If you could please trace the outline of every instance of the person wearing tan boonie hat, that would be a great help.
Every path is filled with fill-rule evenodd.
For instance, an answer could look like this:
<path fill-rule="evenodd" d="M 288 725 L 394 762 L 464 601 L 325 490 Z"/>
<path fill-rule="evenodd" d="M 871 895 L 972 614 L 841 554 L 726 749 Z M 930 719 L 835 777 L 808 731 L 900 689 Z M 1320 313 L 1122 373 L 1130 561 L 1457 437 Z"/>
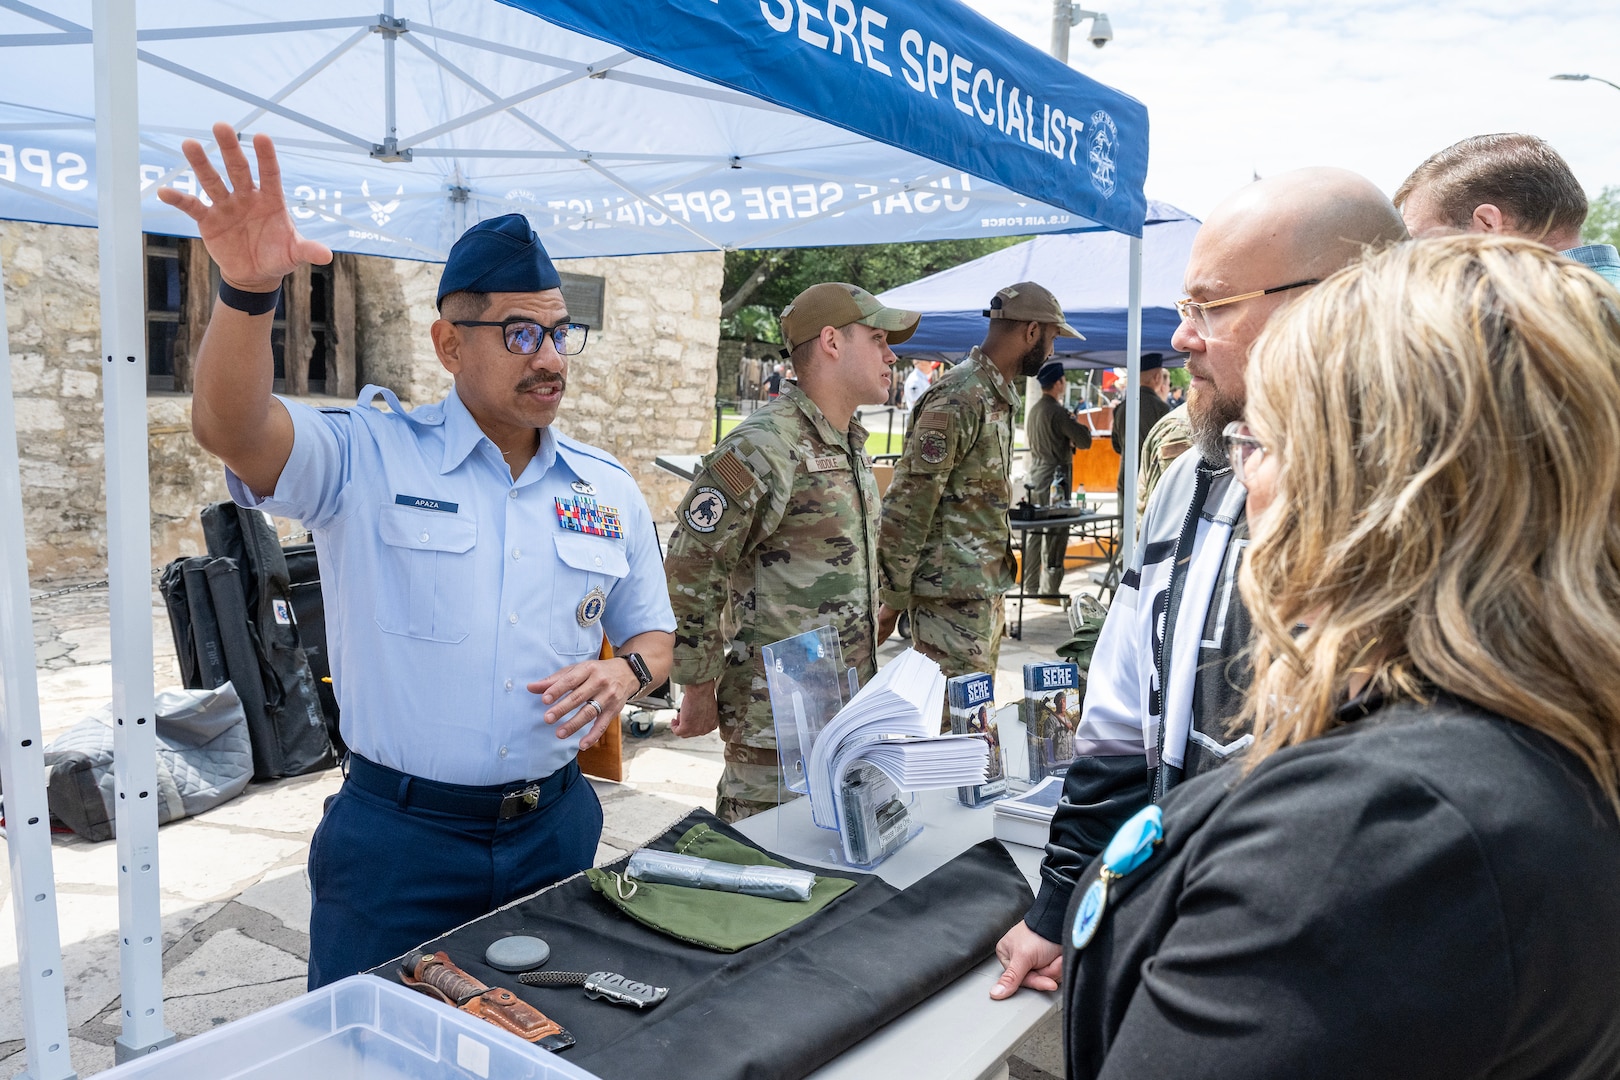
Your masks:
<path fill-rule="evenodd" d="M 846 283 L 822 283 L 801 292 L 780 314 L 782 337 L 798 379 L 782 383 L 780 397 L 752 413 L 707 456 L 680 508 L 666 563 L 666 576 L 677 623 L 673 679 L 685 688 L 673 731 L 684 738 L 721 730 L 725 763 L 715 813 L 731 822 L 776 805 L 783 788 L 760 648 L 816 625 L 830 625 L 838 635 L 843 658 L 863 682 L 876 674 L 876 537 L 880 505 L 857 409 L 889 401 L 895 356 L 890 346 L 912 336 L 919 313 L 886 307 L 865 290 Z"/>

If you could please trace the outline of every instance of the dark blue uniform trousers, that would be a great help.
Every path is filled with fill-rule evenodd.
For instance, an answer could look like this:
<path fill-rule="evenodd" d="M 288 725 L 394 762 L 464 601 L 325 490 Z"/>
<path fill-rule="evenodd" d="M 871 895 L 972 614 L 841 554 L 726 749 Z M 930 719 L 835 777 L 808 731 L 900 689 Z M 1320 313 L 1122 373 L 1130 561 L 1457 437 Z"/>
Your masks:
<path fill-rule="evenodd" d="M 481 805 L 497 806 L 502 792 L 524 787 L 480 788 L 435 783 L 407 776 L 352 756 L 344 785 L 331 801 L 313 837 L 308 861 L 313 903 L 308 988 L 313 989 L 380 964 L 507 903 L 588 868 L 594 860 L 604 818 L 597 797 L 574 763 L 543 781 L 535 809 L 504 821 Z M 476 812 L 449 812 L 445 805 Z"/>

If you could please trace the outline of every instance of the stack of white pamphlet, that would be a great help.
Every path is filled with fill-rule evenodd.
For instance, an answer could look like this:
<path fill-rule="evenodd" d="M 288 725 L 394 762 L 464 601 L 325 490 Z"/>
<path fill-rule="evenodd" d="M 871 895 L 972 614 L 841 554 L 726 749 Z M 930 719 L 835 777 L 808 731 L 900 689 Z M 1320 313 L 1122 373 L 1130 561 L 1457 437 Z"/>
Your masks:
<path fill-rule="evenodd" d="M 813 819 L 821 827 L 842 829 L 842 781 L 863 760 L 879 768 L 901 792 L 982 783 L 989 763 L 987 741 L 976 735 L 939 735 L 946 681 L 936 662 L 909 648 L 886 666 L 841 709 L 817 735 L 807 769 Z"/>
<path fill-rule="evenodd" d="M 994 804 L 993 834 L 998 840 L 1043 849 L 1048 841 L 1052 820 L 1062 795 L 1065 776 L 1048 776 L 1040 783 L 1017 797 L 1000 800 Z"/>

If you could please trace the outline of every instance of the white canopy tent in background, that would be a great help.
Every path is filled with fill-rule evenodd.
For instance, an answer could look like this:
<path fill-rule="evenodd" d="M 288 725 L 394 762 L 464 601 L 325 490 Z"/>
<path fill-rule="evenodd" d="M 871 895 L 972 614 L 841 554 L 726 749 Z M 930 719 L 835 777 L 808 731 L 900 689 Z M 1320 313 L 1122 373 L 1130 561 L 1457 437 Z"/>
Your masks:
<path fill-rule="evenodd" d="M 305 233 L 341 251 L 439 260 L 466 225 L 513 209 L 525 211 L 557 257 L 724 248 L 885 242 L 1106 227 L 1130 236 L 1133 307 L 1138 296 L 1148 130 L 1143 107 L 1022 44 L 953 0 L 672 0 L 651 6 L 626 0 L 458 0 L 379 0 L 383 10 L 354 0 L 143 3 L 138 16 L 133 0 L 59 0 L 47 11 L 18 0 L 0 0 L 0 218 L 99 226 L 119 856 L 122 1061 L 173 1041 L 163 1024 L 154 766 L 149 517 L 141 231 L 194 236 L 192 224 L 154 199 L 158 185 L 195 186 L 177 147 L 219 119 L 276 137 L 293 211 Z M 0 654 L 5 785 L 30 1077 L 70 1076 L 45 801 L 10 370 L 0 377 Z"/>

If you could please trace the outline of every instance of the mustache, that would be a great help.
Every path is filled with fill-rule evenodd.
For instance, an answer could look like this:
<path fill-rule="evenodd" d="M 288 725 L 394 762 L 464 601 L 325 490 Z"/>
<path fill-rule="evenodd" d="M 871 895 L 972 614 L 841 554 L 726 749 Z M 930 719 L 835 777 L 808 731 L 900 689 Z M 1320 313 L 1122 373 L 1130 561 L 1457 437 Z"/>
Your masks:
<path fill-rule="evenodd" d="M 560 376 L 552 374 L 536 374 L 525 377 L 515 388 L 516 393 L 526 393 L 544 386 L 556 386 L 559 391 L 566 390 L 566 379 Z"/>

